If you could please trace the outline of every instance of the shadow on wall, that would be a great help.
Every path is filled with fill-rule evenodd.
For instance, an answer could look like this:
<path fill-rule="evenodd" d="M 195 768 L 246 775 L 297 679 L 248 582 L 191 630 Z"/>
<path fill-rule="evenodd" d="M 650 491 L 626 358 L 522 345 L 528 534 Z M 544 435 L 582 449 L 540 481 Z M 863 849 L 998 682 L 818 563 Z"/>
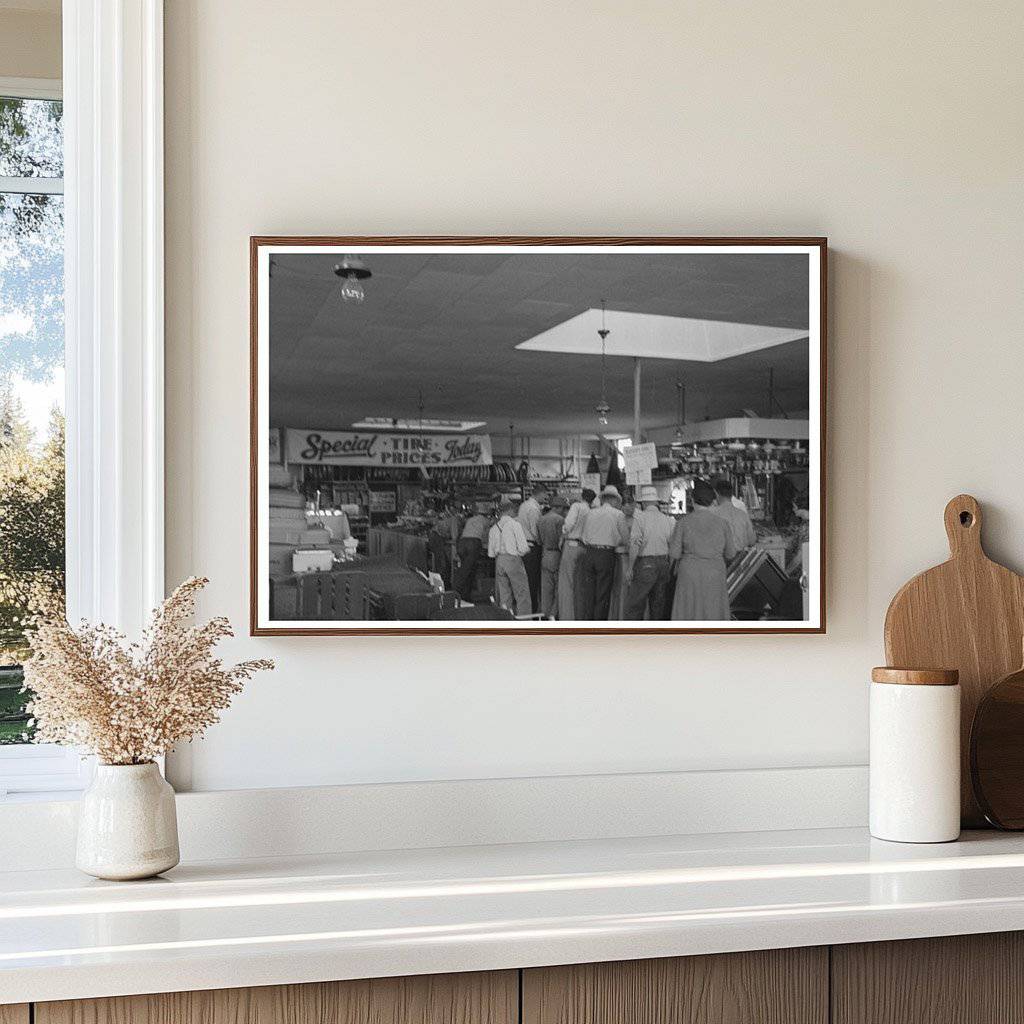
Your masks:
<path fill-rule="evenodd" d="M 829 317 L 828 332 L 828 393 L 826 489 L 826 579 L 829 634 L 834 636 L 839 628 L 848 642 L 881 636 L 881 618 L 869 604 L 869 558 L 871 530 L 870 459 L 873 446 L 870 439 L 858 446 L 838 444 L 834 424 L 856 425 L 860 432 L 871 428 L 870 388 L 873 347 L 872 299 L 880 284 L 877 268 L 839 248 L 830 248 L 828 258 Z"/>

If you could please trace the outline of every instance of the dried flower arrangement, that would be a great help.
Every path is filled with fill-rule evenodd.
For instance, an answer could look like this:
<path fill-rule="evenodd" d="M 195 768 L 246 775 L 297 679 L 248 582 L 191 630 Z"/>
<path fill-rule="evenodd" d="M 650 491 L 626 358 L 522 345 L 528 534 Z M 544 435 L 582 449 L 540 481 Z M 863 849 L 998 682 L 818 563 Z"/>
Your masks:
<path fill-rule="evenodd" d="M 272 660 L 249 660 L 229 667 L 213 655 L 215 646 L 233 633 L 226 618 L 218 617 L 203 625 L 189 626 L 198 593 L 209 580 L 193 577 L 182 583 L 154 612 L 140 643 L 127 644 L 125 635 L 111 627 L 83 623 L 75 630 L 61 613 L 51 609 L 37 616 L 31 643 L 33 653 L 25 663 L 25 687 L 34 695 L 28 707 L 37 721 L 35 740 L 77 747 L 96 754 L 102 763 L 113 765 L 145 764 L 183 740 L 193 739 L 219 720 L 219 714 L 254 673 L 274 668 Z"/>

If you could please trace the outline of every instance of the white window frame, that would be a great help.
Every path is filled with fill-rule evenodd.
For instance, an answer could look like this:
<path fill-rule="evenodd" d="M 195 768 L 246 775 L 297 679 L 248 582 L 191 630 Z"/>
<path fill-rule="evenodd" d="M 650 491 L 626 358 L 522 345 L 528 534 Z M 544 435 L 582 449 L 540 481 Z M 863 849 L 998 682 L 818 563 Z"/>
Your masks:
<path fill-rule="evenodd" d="M 66 455 L 67 606 L 69 618 L 102 621 L 136 636 L 149 612 L 164 594 L 163 0 L 63 0 L 63 82 L 56 85 L 64 104 Z M 91 776 L 92 764 L 61 748 L 28 745 L 0 749 L 0 799 L 63 797 L 84 787 Z M 52 99 L 54 83 L 37 83 L 40 90 L 49 88 Z"/>
<path fill-rule="evenodd" d="M 0 96 L 30 99 L 61 100 L 62 96 L 62 84 L 60 79 L 54 79 L 0 76 Z"/>

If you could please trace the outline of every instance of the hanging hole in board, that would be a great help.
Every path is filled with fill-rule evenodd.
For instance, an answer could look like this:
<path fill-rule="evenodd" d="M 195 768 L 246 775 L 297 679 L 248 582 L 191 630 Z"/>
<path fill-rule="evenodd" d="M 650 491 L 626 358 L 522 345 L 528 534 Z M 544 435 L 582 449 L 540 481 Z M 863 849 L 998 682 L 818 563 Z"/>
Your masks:
<path fill-rule="evenodd" d="M 959 513 L 959 520 L 962 526 L 969 527 L 973 524 L 974 518 L 970 511 L 965 510 Z"/>

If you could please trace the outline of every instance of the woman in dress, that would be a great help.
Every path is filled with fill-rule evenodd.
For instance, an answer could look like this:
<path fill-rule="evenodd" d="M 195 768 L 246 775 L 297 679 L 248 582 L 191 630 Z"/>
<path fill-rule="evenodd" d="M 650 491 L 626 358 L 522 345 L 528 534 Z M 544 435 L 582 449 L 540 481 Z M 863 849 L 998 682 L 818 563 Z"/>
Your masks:
<path fill-rule="evenodd" d="M 677 577 L 671 617 L 675 621 L 726 621 L 731 618 L 726 573 L 727 564 L 737 553 L 727 521 L 710 511 L 716 500 L 716 493 L 709 483 L 697 480 L 693 489 L 694 510 L 677 521 L 669 546 L 669 557 L 677 566 Z"/>

